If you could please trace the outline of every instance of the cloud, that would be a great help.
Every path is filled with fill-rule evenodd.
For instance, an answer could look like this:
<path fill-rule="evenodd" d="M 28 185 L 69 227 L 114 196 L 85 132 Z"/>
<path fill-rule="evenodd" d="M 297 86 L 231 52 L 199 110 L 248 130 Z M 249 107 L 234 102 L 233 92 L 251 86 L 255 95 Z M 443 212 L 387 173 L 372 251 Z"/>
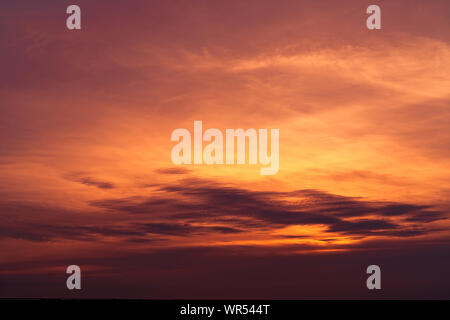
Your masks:
<path fill-rule="evenodd" d="M 140 226 L 143 231 L 150 233 L 168 235 L 181 236 L 185 236 L 191 234 L 195 234 L 212 232 L 227 233 L 238 233 L 243 231 L 235 228 L 215 226 L 210 227 L 198 226 L 193 226 L 188 224 L 172 223 L 147 223 Z"/>
<path fill-rule="evenodd" d="M 400 237 L 404 238 L 428 235 L 441 230 L 431 223 L 449 218 L 447 213 L 439 210 L 432 205 L 370 201 L 363 198 L 341 196 L 317 190 L 307 189 L 288 192 L 270 191 L 257 191 L 245 188 L 226 185 L 210 180 L 194 178 L 182 178 L 172 183 L 159 183 L 150 188 L 148 197 L 139 196 L 109 199 L 92 200 L 88 202 L 94 211 L 85 210 L 76 211 L 34 203 L 12 202 L 0 202 L 0 210 L 5 213 L 0 221 L 0 237 L 26 240 L 36 242 L 66 240 L 88 241 L 110 239 L 121 242 L 150 242 L 166 240 L 173 245 L 179 245 L 176 239 L 189 239 L 193 237 L 207 235 L 211 237 L 239 235 L 240 240 L 252 240 L 259 231 L 265 234 L 267 239 L 280 237 L 276 233 L 287 228 L 300 226 L 321 228 L 322 232 L 321 236 L 304 234 L 301 232 L 283 232 L 283 235 L 307 239 L 324 239 L 346 237 L 360 240 L 369 237 Z M 85 175 L 72 175 L 72 180 L 84 181 Z"/>
<path fill-rule="evenodd" d="M 425 234 L 433 231 L 424 228 L 423 223 L 429 223 L 447 218 L 444 213 L 434 209 L 432 205 L 420 205 L 404 203 L 379 202 L 331 194 L 317 190 L 299 190 L 291 192 L 260 191 L 221 185 L 205 180 L 185 179 L 178 183 L 157 186 L 154 195 L 149 198 L 108 199 L 91 201 L 92 206 L 128 214 L 150 216 L 172 222 L 185 221 L 192 223 L 222 223 L 231 228 L 242 227 L 248 230 L 272 230 L 295 225 L 308 225 L 327 226 L 327 232 L 345 234 L 355 236 L 389 236 L 408 237 Z M 182 227 L 178 232 L 183 232 Z M 179 227 L 175 226 L 172 231 Z"/>
<path fill-rule="evenodd" d="M 61 240 L 63 239 L 67 240 L 92 241 L 96 239 L 100 236 L 106 237 L 127 238 L 131 236 L 142 236 L 146 234 L 138 228 L 129 228 L 106 226 L 93 226 L 85 224 L 77 225 L 40 223 L 36 222 L 32 223 L 22 222 L 20 223 L 2 223 L 0 226 L 0 238 L 9 238 L 20 239 L 37 242 Z"/>
<path fill-rule="evenodd" d="M 159 174 L 176 175 L 186 174 L 190 172 L 192 170 L 187 170 L 189 169 L 178 167 L 180 168 L 164 168 L 155 170 L 155 172 Z"/>
<path fill-rule="evenodd" d="M 6 238 L 21 239 L 29 241 L 38 242 L 64 240 L 91 241 L 100 239 L 103 237 L 113 237 L 120 240 L 138 242 L 162 240 L 160 238 L 156 238 L 152 235 L 163 235 L 180 236 L 182 237 L 195 234 L 212 233 L 238 233 L 243 231 L 235 228 L 215 226 L 208 227 L 200 226 L 193 226 L 189 224 L 171 223 L 137 223 L 124 227 L 120 227 L 108 225 L 104 226 L 76 225 L 64 225 L 31 223 L 0 225 L 0 238 Z"/>
<path fill-rule="evenodd" d="M 80 183 L 87 186 L 91 186 L 96 187 L 100 189 L 112 189 L 116 187 L 113 183 L 96 179 L 86 175 L 84 173 L 74 172 L 75 173 L 71 173 L 64 176 L 67 180 Z"/>

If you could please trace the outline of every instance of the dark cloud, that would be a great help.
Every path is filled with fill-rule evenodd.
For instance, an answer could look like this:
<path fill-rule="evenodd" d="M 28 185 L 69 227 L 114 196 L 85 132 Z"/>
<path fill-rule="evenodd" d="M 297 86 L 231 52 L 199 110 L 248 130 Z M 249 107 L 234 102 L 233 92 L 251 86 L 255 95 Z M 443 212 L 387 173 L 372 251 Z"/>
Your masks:
<path fill-rule="evenodd" d="M 81 178 L 80 178 L 79 182 L 85 185 L 92 186 L 94 186 L 101 189 L 111 189 L 115 187 L 112 183 L 101 181 L 99 181 L 89 177 L 83 177 Z"/>
<path fill-rule="evenodd" d="M 10 238 L 38 242 L 65 240 L 90 241 L 101 241 L 103 237 L 111 237 L 125 241 L 140 242 L 151 242 L 163 240 L 159 235 L 176 236 L 186 236 L 212 233 L 227 234 L 244 232 L 240 228 L 218 225 L 201 226 L 175 219 L 158 221 L 162 219 L 148 219 L 144 221 L 117 216 L 112 218 L 108 213 L 78 212 L 56 207 L 51 207 L 28 203 L 11 202 L 5 203 L 0 202 L 0 210 L 3 214 L 0 218 L 0 239 Z M 146 202 L 146 206 L 153 206 L 162 211 L 170 201 L 155 200 Z M 116 205 L 120 203 L 127 203 L 131 199 L 124 199 L 116 201 L 109 201 Z"/>
<path fill-rule="evenodd" d="M 164 168 L 155 170 L 156 173 L 162 174 L 173 175 L 177 175 L 186 174 L 190 172 L 188 169 L 179 167 L 180 168 Z"/>
<path fill-rule="evenodd" d="M 111 189 L 115 188 L 115 185 L 109 182 L 100 180 L 95 178 L 93 178 L 83 173 L 78 173 L 74 172 L 76 173 L 71 173 L 64 176 L 64 178 L 71 181 L 80 183 L 87 186 L 91 186 L 96 187 L 100 189 Z"/>
<path fill-rule="evenodd" d="M 0 237 L 20 239 L 37 242 L 65 239 L 84 241 L 100 240 L 104 237 L 113 237 L 125 241 L 142 242 L 158 240 L 160 236 L 181 237 L 209 234 L 213 235 L 252 232 L 268 232 L 294 225 L 325 226 L 328 233 L 338 233 L 358 239 L 369 237 L 411 237 L 433 233 L 440 230 L 426 226 L 431 222 L 448 218 L 445 213 L 437 210 L 432 205 L 419 205 L 404 203 L 388 203 L 369 201 L 359 198 L 338 196 L 317 190 L 297 190 L 292 192 L 260 191 L 221 185 L 211 181 L 195 179 L 182 179 L 181 182 L 157 186 L 149 197 L 137 197 L 97 200 L 89 202 L 96 212 L 74 212 L 69 210 L 27 203 L 0 203 L 0 210 L 5 213 L 0 220 Z M 292 234 L 297 237 L 303 234 Z"/>
<path fill-rule="evenodd" d="M 98 227 L 78 225 L 73 226 L 69 225 L 56 225 L 33 223 L 21 223 L 19 224 L 14 223 L 7 225 L 0 225 L 0 238 L 6 238 L 6 237 L 37 242 L 59 240 L 64 239 L 69 240 L 90 241 L 94 240 L 99 236 L 127 237 L 132 236 L 141 236 L 145 234 L 138 229 L 106 227 Z"/>
<path fill-rule="evenodd" d="M 415 222 L 421 222 L 425 223 L 444 219 L 445 218 L 442 214 L 441 212 L 430 210 L 426 210 L 428 211 L 419 211 L 418 213 L 410 215 L 406 220 L 408 221 Z"/>
<path fill-rule="evenodd" d="M 352 234 L 353 233 L 357 233 L 366 234 L 366 233 L 378 230 L 384 230 L 397 229 L 399 226 L 393 223 L 383 220 L 367 219 L 356 221 L 341 221 L 330 226 L 329 231 L 338 232 L 343 232 Z"/>
<path fill-rule="evenodd" d="M 116 212 L 157 216 L 175 222 L 182 220 L 192 223 L 205 222 L 223 223 L 232 228 L 241 228 L 261 230 L 273 229 L 293 225 L 326 225 L 329 232 L 337 232 L 357 236 L 367 236 L 371 235 L 407 237 L 424 234 L 431 231 L 416 223 L 426 223 L 446 218 L 445 214 L 436 210 L 430 205 L 418 205 L 405 203 L 377 202 L 356 198 L 339 196 L 316 190 L 299 190 L 291 192 L 263 192 L 246 189 L 220 185 L 207 181 L 188 179 L 184 179 L 182 183 L 159 186 L 155 193 L 156 197 L 145 199 L 136 198 L 130 199 L 114 199 L 98 200 L 90 202 L 92 206 L 104 208 Z"/>
<path fill-rule="evenodd" d="M 124 227 L 117 227 L 106 224 L 105 226 L 100 227 L 85 225 L 57 225 L 34 223 L 11 223 L 9 224 L 0 224 L 0 238 L 10 238 L 26 240 L 35 242 L 52 241 L 65 239 L 66 240 L 91 241 L 98 240 L 102 237 L 113 237 L 117 239 L 126 240 L 134 242 L 144 242 L 162 240 L 159 238 L 155 238 L 154 235 L 186 236 L 195 234 L 220 233 L 226 234 L 233 233 L 238 233 L 243 231 L 236 228 L 216 226 L 194 226 L 187 223 L 137 223 Z"/>
<path fill-rule="evenodd" d="M 200 226 L 193 226 L 187 223 L 183 224 L 177 223 L 147 223 L 140 226 L 141 230 L 150 233 L 166 235 L 180 236 L 184 236 L 190 234 L 198 234 L 211 232 L 228 233 L 238 233 L 243 231 L 235 228 L 215 226 L 210 227 Z"/>

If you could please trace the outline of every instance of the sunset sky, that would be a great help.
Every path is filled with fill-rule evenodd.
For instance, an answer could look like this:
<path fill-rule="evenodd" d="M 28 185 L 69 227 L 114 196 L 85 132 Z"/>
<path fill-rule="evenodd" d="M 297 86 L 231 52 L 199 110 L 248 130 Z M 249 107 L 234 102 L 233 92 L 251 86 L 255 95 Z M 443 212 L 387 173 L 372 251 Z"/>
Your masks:
<path fill-rule="evenodd" d="M 0 297 L 137 298 L 253 298 L 280 299 L 327 298 L 450 298 L 450 22 L 449 0 L 406 0 L 372 1 L 350 0 L 277 0 L 91 1 L 1 1 L 0 7 Z M 179 127 L 193 131 L 194 120 L 201 120 L 204 128 L 280 129 L 280 163 L 277 175 L 260 176 L 260 165 L 173 165 L 171 133 Z M 383 290 L 373 293 L 366 288 L 366 268 L 373 263 L 381 266 Z M 81 266 L 83 291 L 68 291 L 65 285 L 67 265 Z M 366 8 L 373 3 L 381 7 L 382 30 L 366 29 Z M 82 30 L 66 29 L 66 7 L 71 4 L 80 5 Z"/>

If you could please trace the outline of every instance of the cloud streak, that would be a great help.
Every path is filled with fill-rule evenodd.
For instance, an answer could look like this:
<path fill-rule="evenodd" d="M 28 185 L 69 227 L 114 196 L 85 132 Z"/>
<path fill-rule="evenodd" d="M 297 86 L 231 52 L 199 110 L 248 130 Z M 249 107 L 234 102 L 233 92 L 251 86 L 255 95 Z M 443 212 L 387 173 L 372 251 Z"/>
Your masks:
<path fill-rule="evenodd" d="M 70 181 L 77 182 L 83 185 L 97 187 L 95 188 L 104 189 L 111 189 L 115 188 L 115 184 L 106 181 L 102 181 L 87 175 L 83 173 L 76 172 L 68 174 L 64 177 Z"/>
<path fill-rule="evenodd" d="M 196 235 L 239 234 L 248 234 L 248 239 L 252 239 L 254 232 L 271 232 L 294 226 L 312 226 L 325 227 L 325 233 L 355 237 L 410 237 L 432 234 L 436 229 L 426 227 L 433 222 L 447 219 L 446 213 L 438 211 L 431 205 L 418 205 L 403 203 L 392 203 L 376 202 L 336 195 L 316 190 L 300 190 L 289 192 L 259 191 L 222 185 L 213 181 L 187 178 L 171 184 L 154 186 L 152 194 L 147 198 L 140 197 L 93 200 L 89 202 L 90 206 L 102 210 L 94 220 L 84 213 L 68 212 L 58 208 L 47 208 L 30 204 L 26 205 L 18 203 L 1 203 L 2 210 L 8 211 L 10 219 L 2 219 L 0 225 L 0 237 L 5 238 L 23 239 L 36 242 L 66 240 L 89 241 L 111 237 L 119 241 L 134 241 L 168 236 L 180 238 Z M 79 217 L 73 225 L 64 223 L 64 220 L 43 223 L 50 214 L 68 217 Z M 25 218 L 33 213 L 38 218 L 33 221 Z M 302 237 L 302 234 L 291 234 L 292 237 Z"/>

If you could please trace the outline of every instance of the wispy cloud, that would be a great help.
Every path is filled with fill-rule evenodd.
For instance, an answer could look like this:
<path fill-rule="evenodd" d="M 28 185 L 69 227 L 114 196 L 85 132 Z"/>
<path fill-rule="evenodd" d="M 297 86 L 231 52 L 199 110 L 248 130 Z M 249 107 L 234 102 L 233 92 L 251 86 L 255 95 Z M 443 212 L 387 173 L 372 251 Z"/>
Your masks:
<path fill-rule="evenodd" d="M 91 186 L 96 187 L 100 189 L 111 189 L 116 188 L 114 184 L 110 182 L 100 180 L 96 178 L 94 178 L 90 176 L 85 173 L 79 172 L 74 172 L 72 173 L 66 174 L 64 177 L 68 180 L 82 184 L 87 186 Z"/>

